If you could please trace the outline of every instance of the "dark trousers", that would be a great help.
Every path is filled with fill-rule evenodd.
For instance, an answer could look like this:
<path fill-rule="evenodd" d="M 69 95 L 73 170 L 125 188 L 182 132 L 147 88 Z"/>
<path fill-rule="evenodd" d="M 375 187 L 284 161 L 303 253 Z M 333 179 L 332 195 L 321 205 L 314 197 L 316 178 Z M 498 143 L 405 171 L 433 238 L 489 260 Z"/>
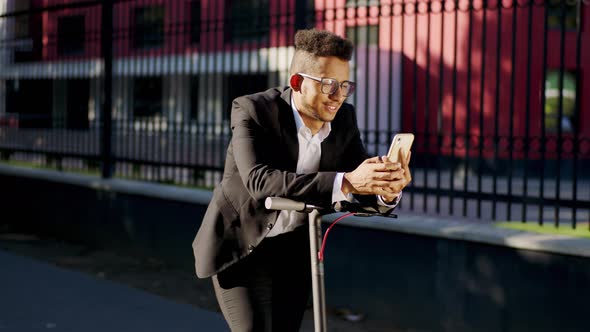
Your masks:
<path fill-rule="evenodd" d="M 264 239 L 258 247 L 250 255 L 216 275 L 212 278 L 217 299 L 224 316 L 232 332 L 245 331 L 270 331 L 281 332 L 298 331 L 308 302 L 311 287 L 309 235 L 307 226 L 300 226 L 293 231 L 276 236 Z"/>

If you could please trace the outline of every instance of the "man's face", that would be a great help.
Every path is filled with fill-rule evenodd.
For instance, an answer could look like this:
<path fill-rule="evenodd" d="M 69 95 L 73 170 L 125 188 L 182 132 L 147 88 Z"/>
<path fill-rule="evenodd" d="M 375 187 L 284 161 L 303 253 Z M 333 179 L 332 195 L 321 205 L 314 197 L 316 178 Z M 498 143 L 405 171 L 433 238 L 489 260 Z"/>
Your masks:
<path fill-rule="evenodd" d="M 302 118 L 307 127 L 311 129 L 319 129 L 325 122 L 329 122 L 333 120 L 346 97 L 342 95 L 340 87 L 334 94 L 330 95 L 321 92 L 321 83 L 315 80 L 304 77 L 301 86 L 300 91 L 294 93 L 294 97 L 295 103 Z M 318 57 L 316 69 L 312 72 L 308 72 L 302 73 L 320 78 L 331 78 L 336 80 L 340 83 L 349 80 L 349 62 L 335 57 Z"/>

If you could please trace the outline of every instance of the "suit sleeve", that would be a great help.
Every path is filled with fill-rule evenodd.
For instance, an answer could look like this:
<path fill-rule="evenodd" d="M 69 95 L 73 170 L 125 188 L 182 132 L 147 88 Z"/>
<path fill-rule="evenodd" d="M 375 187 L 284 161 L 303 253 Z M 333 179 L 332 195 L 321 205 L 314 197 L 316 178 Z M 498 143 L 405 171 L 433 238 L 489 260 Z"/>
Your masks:
<path fill-rule="evenodd" d="M 250 195 L 256 200 L 263 201 L 266 197 L 275 196 L 284 197 L 305 202 L 324 205 L 329 205 L 331 201 L 332 188 L 336 172 L 319 172 L 307 174 L 297 174 L 271 166 L 278 164 L 271 158 L 277 158 L 275 142 L 277 138 L 270 134 L 271 130 L 260 123 L 261 119 L 257 114 L 256 104 L 249 98 L 238 98 L 233 102 L 231 120 L 233 153 L 239 174 Z"/>

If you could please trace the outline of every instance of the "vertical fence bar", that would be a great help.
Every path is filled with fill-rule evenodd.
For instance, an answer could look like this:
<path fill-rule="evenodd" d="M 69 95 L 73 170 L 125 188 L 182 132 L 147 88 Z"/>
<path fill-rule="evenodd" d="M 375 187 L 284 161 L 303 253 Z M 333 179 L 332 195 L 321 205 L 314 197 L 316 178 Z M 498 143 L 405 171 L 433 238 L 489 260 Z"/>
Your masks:
<path fill-rule="evenodd" d="M 424 115 L 425 113 L 424 136 L 424 150 L 426 154 L 431 153 L 426 149 L 429 147 L 431 138 L 430 129 L 430 104 L 431 100 L 430 96 L 431 58 L 431 43 L 430 39 L 431 29 L 431 25 L 432 3 L 429 1 L 426 14 L 427 16 L 426 30 L 427 28 L 426 47 L 426 64 L 425 87 L 425 108 Z M 425 164 L 423 169 L 424 183 L 424 187 L 425 189 L 429 188 L 428 184 L 430 164 L 429 159 L 431 158 L 426 158 L 424 161 Z M 425 190 L 423 194 L 422 212 L 427 212 L 427 202 L 428 198 L 427 191 Z"/>
<path fill-rule="evenodd" d="M 559 57 L 560 61 L 559 65 L 558 94 L 558 107 L 557 130 L 556 169 L 556 183 L 555 194 L 556 198 L 554 208 L 554 223 L 555 227 L 559 227 L 559 215 L 560 208 L 559 203 L 561 195 L 560 191 L 561 189 L 561 164 L 563 160 L 562 154 L 563 132 L 561 122 L 563 115 L 563 97 L 565 62 L 565 38 L 566 20 L 565 22 L 566 14 L 566 1 L 560 1 L 560 50 Z"/>
<path fill-rule="evenodd" d="M 456 115 L 457 111 L 456 107 L 457 101 L 457 64 L 458 42 L 459 1 L 455 0 L 454 9 L 455 13 L 454 18 L 454 29 L 453 44 L 454 48 L 453 53 L 452 86 L 451 129 L 451 133 L 450 156 L 452 168 L 449 171 L 450 175 L 449 184 L 450 189 L 453 193 L 455 189 L 454 183 L 455 175 L 454 167 L 456 162 L 455 154 L 457 133 L 456 122 Z M 449 213 L 454 214 L 454 199 L 451 195 L 449 198 Z"/>
<path fill-rule="evenodd" d="M 225 92 L 224 79 L 224 75 L 223 71 L 216 72 L 218 60 L 223 56 L 224 46 L 226 42 L 226 36 L 230 36 L 231 30 L 231 21 L 229 6 L 230 2 L 223 4 L 218 1 L 213 4 L 214 14 L 218 21 L 213 25 L 214 32 L 214 36 L 211 40 L 210 47 L 207 51 L 208 61 L 207 65 L 205 69 L 209 78 L 209 82 L 215 82 L 208 87 L 209 90 L 208 97 L 210 97 L 209 102 L 205 109 L 202 144 L 199 148 L 203 150 L 203 164 L 205 168 L 211 166 L 211 153 L 212 147 L 209 141 L 211 135 L 213 114 L 214 106 L 218 100 L 217 97 L 218 87 Z M 204 179 L 205 183 L 208 180 Z"/>
<path fill-rule="evenodd" d="M 102 7 L 102 21 L 101 42 L 102 55 L 104 63 L 104 87 L 102 105 L 102 165 L 102 178 L 111 178 L 113 174 L 112 137 L 112 77 L 113 63 L 112 46 L 113 4 L 112 0 L 104 0 Z"/>
<path fill-rule="evenodd" d="M 403 130 L 403 126 L 404 114 L 406 109 L 405 106 L 403 88 L 404 84 L 404 68 L 405 70 L 404 58 L 406 57 L 405 50 L 405 43 L 406 39 L 405 34 L 405 19 L 407 11 L 407 7 L 411 4 L 405 3 L 401 3 L 401 14 L 400 23 L 401 27 L 400 32 L 400 71 L 401 75 L 400 80 L 400 101 L 399 103 L 400 107 L 398 127 L 398 132 Z"/>
<path fill-rule="evenodd" d="M 437 111 L 437 131 L 436 135 L 437 139 L 437 152 L 438 159 L 436 167 L 436 200 L 435 209 L 436 213 L 440 213 L 441 187 L 441 161 L 443 154 L 443 148 L 442 143 L 443 139 L 442 135 L 443 109 L 444 75 L 444 46 L 445 8 L 445 4 L 444 0 L 441 4 L 441 9 L 440 13 L 441 17 L 440 26 L 440 46 L 439 73 L 439 97 Z"/>
<path fill-rule="evenodd" d="M 542 74 L 542 78 L 541 82 L 542 86 L 541 91 L 541 103 L 539 109 L 541 117 L 540 118 L 541 123 L 540 146 L 540 154 L 541 158 L 540 165 L 540 185 L 539 194 L 540 202 L 538 207 L 539 211 L 539 218 L 538 222 L 541 226 L 543 224 L 544 210 L 544 203 L 545 167 L 546 157 L 545 153 L 546 149 L 546 143 L 545 112 L 544 112 L 546 97 L 546 93 L 545 85 L 547 74 L 547 53 L 548 41 L 547 43 L 548 35 L 548 10 L 547 5 L 543 7 L 544 13 L 543 45 Z"/>
<path fill-rule="evenodd" d="M 374 154 L 374 146 L 371 140 L 372 136 L 371 134 L 369 110 L 370 106 L 369 102 L 370 94 L 369 82 L 370 84 L 369 76 L 371 75 L 369 63 L 370 57 L 370 27 L 367 10 L 365 10 L 365 18 L 364 40 L 361 41 L 361 32 L 358 25 L 358 19 L 360 8 L 359 0 L 355 0 L 355 19 L 356 21 L 355 25 L 356 41 L 357 47 L 360 45 L 364 46 L 364 59 L 363 66 L 365 67 L 363 71 L 365 75 L 364 80 L 364 103 L 363 107 L 364 115 L 364 141 L 369 151 L 369 154 Z M 368 10 L 368 3 L 364 3 L 367 8 Z M 373 149 L 371 149 L 371 145 L 373 145 Z"/>
<path fill-rule="evenodd" d="M 144 154 L 144 145 L 145 123 L 143 119 L 137 116 L 134 109 L 135 103 L 133 90 L 137 81 L 137 79 L 143 71 L 143 64 L 137 53 L 131 48 L 129 60 L 131 69 L 130 70 L 130 74 L 126 80 L 126 84 L 124 93 L 128 96 L 130 102 L 126 103 L 130 117 L 132 131 L 134 139 L 134 143 L 133 146 L 134 150 L 132 162 L 132 174 L 134 179 L 140 179 L 143 171 L 144 167 L 141 163 L 141 160 Z M 131 25 L 129 22 L 126 30 L 127 38 L 123 40 L 123 43 L 127 43 L 128 48 L 132 43 L 135 33 L 137 33 Z M 128 3 L 124 3 L 129 16 L 132 16 L 132 3 L 126 2 Z M 125 49 L 125 45 L 123 45 L 123 49 Z"/>
<path fill-rule="evenodd" d="M 157 26 L 160 33 L 157 38 L 161 35 L 161 44 L 154 53 L 155 57 L 148 55 L 148 58 L 154 60 L 149 67 L 151 73 L 150 77 L 159 78 L 161 83 L 161 87 L 160 94 L 163 98 L 160 100 L 159 117 L 151 117 L 152 126 L 150 148 L 151 146 L 151 153 L 148 157 L 148 162 L 152 162 L 153 175 L 156 182 L 161 182 L 162 178 L 162 168 L 166 171 L 166 166 L 162 167 L 162 162 L 165 162 L 167 158 L 166 154 L 162 149 L 162 144 L 170 131 L 169 128 L 164 129 L 164 124 L 168 122 L 165 112 L 167 111 L 163 103 L 164 93 L 167 86 L 169 86 L 173 78 L 169 71 L 168 60 L 164 51 L 166 44 L 166 25 L 170 23 L 165 18 L 166 13 L 169 5 L 169 1 L 161 5 L 162 16 L 164 17 L 162 24 Z M 158 8 L 158 6 L 148 2 L 148 7 Z M 166 73 L 168 76 L 168 84 L 165 84 Z"/>
<path fill-rule="evenodd" d="M 388 66 L 389 70 L 388 75 L 389 91 L 394 91 L 394 86 L 393 82 L 394 76 L 393 77 L 394 69 L 394 31 L 395 33 L 394 24 L 395 14 L 394 12 L 395 8 L 395 4 L 392 2 L 390 6 L 390 31 L 389 38 L 390 36 L 389 45 L 389 53 Z M 388 107 L 387 108 L 387 136 L 390 140 L 393 136 L 392 124 L 393 114 L 393 98 L 389 95 L 387 102 Z"/>
<path fill-rule="evenodd" d="M 579 100 L 581 95 L 580 80 L 581 50 L 581 31 L 580 20 L 578 20 L 578 25 L 576 31 L 576 57 L 575 64 L 576 91 L 574 103 L 574 112 L 579 120 L 580 117 Z M 572 190 L 572 199 L 575 203 L 577 201 L 578 167 L 579 139 L 580 139 L 579 135 L 581 124 L 574 125 L 573 146 L 573 158 L 572 183 L 573 181 Z M 575 204 L 572 210 L 572 227 L 575 229 L 577 225 L 577 207 Z M 578 19 L 583 11 L 583 2 L 578 2 L 578 12 Z M 590 221 L 588 224 L 590 228 Z"/>
<path fill-rule="evenodd" d="M 531 146 L 530 129 L 530 123 L 531 111 L 530 113 L 531 83 L 532 41 L 533 19 L 533 9 L 534 3 L 531 1 L 528 5 L 528 21 L 527 40 L 528 44 L 527 51 L 526 85 L 525 102 L 525 119 L 524 123 L 525 129 L 523 144 L 523 185 L 521 219 L 522 223 L 526 222 L 527 217 L 528 187 L 528 160 Z"/>
<path fill-rule="evenodd" d="M 483 13 L 482 14 L 482 40 L 481 63 L 480 95 L 479 116 L 479 135 L 478 158 L 478 165 L 477 190 L 478 194 L 482 194 L 482 177 L 484 158 L 483 154 L 485 142 L 484 127 L 484 120 L 485 93 L 486 63 L 487 41 L 487 4 L 484 2 L 482 6 Z M 477 201 L 477 218 L 481 218 L 482 212 L 482 199 L 480 195 Z"/>
<path fill-rule="evenodd" d="M 463 189 L 464 193 L 468 193 L 468 186 L 470 154 L 471 126 L 471 86 L 472 64 L 472 49 L 473 27 L 473 13 L 474 9 L 472 1 L 468 6 L 469 15 L 468 24 L 467 58 L 468 64 L 467 62 L 466 101 L 466 122 L 464 148 L 465 146 L 465 155 L 463 181 Z M 463 208 L 462 215 L 467 217 L 467 207 L 468 203 L 467 196 L 464 196 L 463 201 Z"/>
<path fill-rule="evenodd" d="M 188 164 L 186 160 L 186 129 L 189 122 L 190 114 L 190 108 L 187 107 L 187 100 L 191 94 L 190 80 L 186 68 L 186 50 L 190 46 L 191 34 L 189 22 L 192 15 L 191 4 L 177 0 L 177 7 L 178 17 L 175 25 L 177 29 L 175 36 L 177 41 L 176 62 L 176 73 L 179 86 L 176 90 L 177 91 L 176 112 L 175 122 L 177 126 L 176 132 L 177 136 L 176 162 L 177 166 L 175 172 L 179 179 L 178 182 L 185 185 L 189 183 L 186 176 L 188 168 L 185 166 Z"/>
<path fill-rule="evenodd" d="M 204 11 L 202 2 L 198 1 L 200 17 L 198 17 L 198 23 L 192 21 L 196 18 L 191 15 L 190 19 L 191 29 L 193 25 L 198 24 L 198 29 L 199 36 L 197 45 L 193 45 L 191 40 L 190 52 L 188 52 L 189 60 L 189 64 L 188 68 L 191 93 L 189 100 L 190 106 L 187 136 L 187 155 L 189 166 L 189 185 L 197 186 L 197 170 L 196 166 L 197 160 L 197 154 L 196 147 L 194 143 L 197 133 L 199 117 L 199 113 L 202 98 L 201 89 L 202 86 L 201 81 L 200 63 L 203 55 L 202 50 L 202 45 L 204 44 L 205 36 L 203 32 L 207 32 L 208 13 Z M 193 82 L 197 83 L 193 87 Z M 191 97 L 195 94 L 196 98 Z M 205 28 L 203 27 L 205 22 Z"/>
<path fill-rule="evenodd" d="M 494 146 L 494 166 L 497 171 L 499 162 L 499 150 L 500 146 L 499 129 L 500 96 L 500 82 L 501 68 L 500 64 L 502 45 L 501 30 L 502 32 L 502 3 L 501 1 L 497 3 L 496 41 L 497 45 L 496 52 L 496 61 L 495 84 L 495 100 L 494 123 L 494 134 L 493 138 Z M 492 191 L 493 196 L 497 196 L 497 187 L 498 177 L 497 172 L 493 172 Z M 496 207 L 497 203 L 496 200 L 492 200 L 492 219 L 496 220 Z"/>
<path fill-rule="evenodd" d="M 419 10 L 418 3 L 414 3 L 414 11 L 413 9 L 414 17 L 414 43 L 413 47 L 414 59 L 413 74 L 412 109 L 412 132 L 417 133 L 417 111 L 418 89 L 418 30 L 419 32 L 418 20 L 420 15 Z M 414 210 L 414 195 L 413 192 L 410 196 L 410 210 Z M 376 67 L 379 68 L 379 66 Z M 379 72 L 379 70 L 376 71 Z"/>
<path fill-rule="evenodd" d="M 381 7 L 379 7 L 377 15 L 377 22 L 376 40 L 375 51 L 376 55 L 375 76 L 374 84 L 376 85 L 374 90 L 376 91 L 375 110 L 376 108 L 375 121 L 375 126 L 376 148 L 375 155 L 379 155 L 379 147 L 381 142 L 380 137 L 381 137 L 380 122 L 379 120 L 381 115 L 380 90 L 381 85 L 380 82 L 381 75 L 380 77 L 381 58 L 380 49 L 381 49 L 380 42 L 380 35 L 381 13 Z M 385 143 L 389 138 L 384 138 Z"/>
<path fill-rule="evenodd" d="M 514 158 L 513 149 L 515 145 L 514 142 L 515 139 L 514 134 L 514 124 L 513 117 L 515 117 L 515 91 L 516 87 L 515 82 L 515 74 L 516 70 L 515 65 L 517 30 L 517 10 L 518 4 L 515 2 L 512 3 L 512 14 L 511 59 L 510 98 L 509 104 L 510 110 L 509 127 L 508 142 L 509 164 L 508 170 L 507 193 L 509 199 L 507 203 L 507 220 L 511 220 L 512 198 L 512 183 L 514 163 Z"/>

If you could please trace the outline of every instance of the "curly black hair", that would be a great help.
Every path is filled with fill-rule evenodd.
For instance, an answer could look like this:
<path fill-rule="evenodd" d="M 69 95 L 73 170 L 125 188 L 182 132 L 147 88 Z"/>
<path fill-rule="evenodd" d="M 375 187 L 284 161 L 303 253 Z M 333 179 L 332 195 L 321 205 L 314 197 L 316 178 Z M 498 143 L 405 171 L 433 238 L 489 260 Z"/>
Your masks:
<path fill-rule="evenodd" d="M 341 37 L 329 31 L 313 29 L 298 30 L 295 36 L 295 53 L 292 60 L 291 67 L 291 73 L 301 72 L 314 65 L 313 60 L 317 57 L 322 57 L 333 56 L 346 61 L 351 60 L 354 47 L 351 41 Z"/>
<path fill-rule="evenodd" d="M 350 61 L 352 56 L 353 48 L 352 42 L 333 33 L 324 30 L 308 29 L 306 30 L 299 30 L 295 35 L 295 51 L 300 50 L 310 53 L 315 56 L 334 56 L 346 61 Z"/>

